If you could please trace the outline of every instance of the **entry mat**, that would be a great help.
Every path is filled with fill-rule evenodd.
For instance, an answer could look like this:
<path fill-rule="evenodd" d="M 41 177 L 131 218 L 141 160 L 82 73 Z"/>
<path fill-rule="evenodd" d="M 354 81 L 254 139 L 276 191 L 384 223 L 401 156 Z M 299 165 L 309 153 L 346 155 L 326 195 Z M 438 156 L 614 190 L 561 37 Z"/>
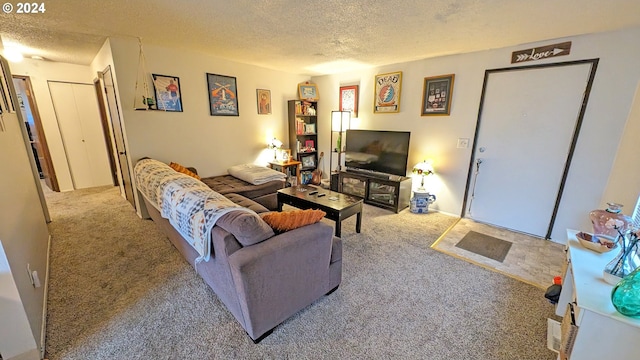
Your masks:
<path fill-rule="evenodd" d="M 470 231 L 454 246 L 500 262 L 503 262 L 512 245 L 511 242 L 500 239 L 474 231 Z"/>

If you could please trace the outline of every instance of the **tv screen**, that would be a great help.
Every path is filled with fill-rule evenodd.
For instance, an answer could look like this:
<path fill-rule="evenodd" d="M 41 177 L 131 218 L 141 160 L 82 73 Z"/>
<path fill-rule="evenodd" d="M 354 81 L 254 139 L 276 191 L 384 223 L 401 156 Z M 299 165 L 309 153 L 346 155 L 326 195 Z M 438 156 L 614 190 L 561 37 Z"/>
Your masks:
<path fill-rule="evenodd" d="M 406 176 L 409 144 L 410 136 L 410 132 L 387 131 L 365 130 L 347 130 L 346 133 L 345 165 L 348 169 L 365 170 L 402 176 Z"/>

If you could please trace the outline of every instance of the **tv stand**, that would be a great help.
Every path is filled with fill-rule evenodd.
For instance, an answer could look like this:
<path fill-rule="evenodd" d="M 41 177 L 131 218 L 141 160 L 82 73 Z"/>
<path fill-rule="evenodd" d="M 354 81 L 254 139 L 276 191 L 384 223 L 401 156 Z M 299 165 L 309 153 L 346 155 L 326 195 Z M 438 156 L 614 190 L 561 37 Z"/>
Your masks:
<path fill-rule="evenodd" d="M 339 192 L 363 198 L 364 202 L 375 206 L 388 209 L 397 213 L 409 206 L 411 193 L 411 178 L 372 172 L 355 171 L 349 169 L 339 172 L 338 190 Z"/>

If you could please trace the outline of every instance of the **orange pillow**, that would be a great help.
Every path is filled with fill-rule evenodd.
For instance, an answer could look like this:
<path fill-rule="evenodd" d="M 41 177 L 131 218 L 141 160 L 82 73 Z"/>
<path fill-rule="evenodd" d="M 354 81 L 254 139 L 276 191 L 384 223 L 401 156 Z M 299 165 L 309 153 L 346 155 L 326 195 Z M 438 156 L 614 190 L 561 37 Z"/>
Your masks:
<path fill-rule="evenodd" d="M 262 219 L 274 229 L 274 230 L 282 232 L 292 230 L 307 225 L 319 222 L 326 214 L 325 212 L 320 210 L 309 209 L 307 210 L 296 210 L 284 212 L 271 212 L 263 215 L 261 214 Z"/>
<path fill-rule="evenodd" d="M 176 171 L 193 177 L 199 180 L 201 179 L 200 176 L 199 176 L 185 167 L 177 163 L 171 162 L 169 165 L 170 167 Z"/>

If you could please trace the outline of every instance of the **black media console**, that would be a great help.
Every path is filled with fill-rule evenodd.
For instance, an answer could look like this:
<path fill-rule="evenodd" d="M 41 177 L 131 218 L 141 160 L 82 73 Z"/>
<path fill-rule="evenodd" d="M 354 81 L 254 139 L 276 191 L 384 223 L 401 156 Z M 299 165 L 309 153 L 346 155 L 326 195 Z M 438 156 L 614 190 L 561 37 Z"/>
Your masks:
<path fill-rule="evenodd" d="M 397 213 L 409 206 L 411 193 L 412 178 L 366 171 L 342 171 L 338 173 L 338 190 L 339 192 L 363 198 L 364 202 L 375 206 L 391 210 Z"/>

